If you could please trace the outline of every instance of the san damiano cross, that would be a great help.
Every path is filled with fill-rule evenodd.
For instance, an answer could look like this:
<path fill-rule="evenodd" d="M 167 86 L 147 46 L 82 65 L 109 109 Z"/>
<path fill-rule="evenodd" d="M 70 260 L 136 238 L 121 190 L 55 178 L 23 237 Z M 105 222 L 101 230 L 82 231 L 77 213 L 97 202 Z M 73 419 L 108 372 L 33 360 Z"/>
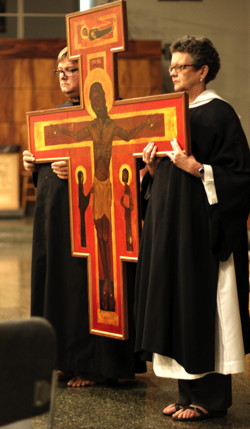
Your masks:
<path fill-rule="evenodd" d="M 157 143 L 159 155 L 165 154 L 167 150 L 172 150 L 170 142 L 175 137 L 183 148 L 187 147 L 188 133 L 186 121 L 187 99 L 185 93 L 168 94 L 135 99 L 118 100 L 116 68 L 116 52 L 124 50 L 126 42 L 125 2 L 121 0 L 83 11 L 66 15 L 67 43 L 70 59 L 79 59 L 81 79 L 81 98 L 82 102 L 80 106 L 27 113 L 30 147 L 38 162 L 46 162 L 61 159 L 68 159 L 72 255 L 87 258 L 88 263 L 89 311 L 90 333 L 123 339 L 127 339 L 126 293 L 126 273 L 124 268 L 128 262 L 135 263 L 137 259 L 141 226 L 139 201 L 138 158 L 146 144 L 151 140 Z"/>

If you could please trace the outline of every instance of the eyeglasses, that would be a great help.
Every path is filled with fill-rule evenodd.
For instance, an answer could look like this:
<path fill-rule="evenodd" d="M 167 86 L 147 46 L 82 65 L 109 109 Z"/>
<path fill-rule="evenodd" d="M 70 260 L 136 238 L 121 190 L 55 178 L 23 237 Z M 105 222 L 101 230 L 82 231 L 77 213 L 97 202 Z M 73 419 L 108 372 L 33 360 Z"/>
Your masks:
<path fill-rule="evenodd" d="M 174 70 L 177 73 L 179 73 L 185 69 L 185 68 L 190 67 L 195 67 L 195 65 L 193 64 L 189 65 L 187 64 L 185 65 L 180 65 L 170 66 L 168 70 L 169 70 L 169 74 L 171 74 Z"/>
<path fill-rule="evenodd" d="M 70 69 L 72 68 L 67 68 L 65 69 L 57 69 L 53 70 L 53 72 L 55 75 L 55 76 L 59 78 L 61 73 L 63 73 L 64 76 L 69 77 L 76 73 L 79 69 L 78 68 Z"/>

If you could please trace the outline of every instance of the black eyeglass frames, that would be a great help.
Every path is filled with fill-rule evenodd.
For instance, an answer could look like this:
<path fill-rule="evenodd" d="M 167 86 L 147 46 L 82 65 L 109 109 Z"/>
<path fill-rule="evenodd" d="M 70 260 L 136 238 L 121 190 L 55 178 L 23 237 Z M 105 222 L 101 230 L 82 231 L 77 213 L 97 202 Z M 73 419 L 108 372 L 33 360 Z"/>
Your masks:
<path fill-rule="evenodd" d="M 57 69 L 53 70 L 54 75 L 59 78 L 61 73 L 63 73 L 64 76 L 69 77 L 76 73 L 79 69 L 77 68 L 68 68 L 64 69 Z"/>

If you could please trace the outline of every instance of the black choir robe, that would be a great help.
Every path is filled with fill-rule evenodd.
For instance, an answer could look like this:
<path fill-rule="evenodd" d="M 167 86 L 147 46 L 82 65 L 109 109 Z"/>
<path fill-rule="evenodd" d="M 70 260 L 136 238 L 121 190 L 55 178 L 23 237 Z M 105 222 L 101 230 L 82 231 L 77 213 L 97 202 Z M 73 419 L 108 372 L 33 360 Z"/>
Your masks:
<path fill-rule="evenodd" d="M 192 153 L 200 163 L 212 165 L 218 201 L 216 205 L 209 205 L 202 181 L 178 168 L 166 157 L 160 161 L 152 184 L 142 237 L 137 272 L 135 298 L 136 332 L 136 351 L 162 354 L 174 359 L 190 373 L 199 374 L 214 370 L 215 346 L 215 316 L 219 261 L 225 261 L 233 251 L 234 256 L 243 335 L 246 353 L 250 351 L 248 300 L 249 290 L 248 269 L 247 234 L 246 223 L 250 206 L 250 154 L 248 145 L 238 117 L 232 107 L 224 101 L 216 99 L 206 104 L 190 109 L 190 122 Z"/>

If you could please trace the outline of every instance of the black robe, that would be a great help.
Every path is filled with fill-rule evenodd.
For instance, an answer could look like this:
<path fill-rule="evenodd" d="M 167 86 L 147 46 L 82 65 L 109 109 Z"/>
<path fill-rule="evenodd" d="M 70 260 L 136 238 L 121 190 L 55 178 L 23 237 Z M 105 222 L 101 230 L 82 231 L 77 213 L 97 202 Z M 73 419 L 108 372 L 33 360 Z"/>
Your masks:
<path fill-rule="evenodd" d="M 214 371 L 215 345 L 215 324 L 216 302 L 219 262 L 226 260 L 233 251 L 234 256 L 243 334 L 246 353 L 250 351 L 248 301 L 249 290 L 248 273 L 247 232 L 246 225 L 250 204 L 250 154 L 248 145 L 238 117 L 232 107 L 224 101 L 216 99 L 204 105 L 190 109 L 190 121 L 192 152 L 198 162 L 212 165 L 218 201 L 216 205 L 209 205 L 202 181 L 178 168 L 166 157 L 160 161 L 152 184 L 142 237 L 137 272 L 135 298 L 136 330 L 136 351 L 153 352 L 173 358 L 190 373 L 196 374 Z"/>
<path fill-rule="evenodd" d="M 32 260 L 31 315 L 44 317 L 50 321 L 54 327 L 57 335 L 58 355 L 57 368 L 74 375 L 83 375 L 89 378 L 102 379 L 133 378 L 136 372 L 146 372 L 146 366 L 134 352 L 133 296 L 134 292 L 135 264 L 127 264 L 129 327 L 129 339 L 125 341 L 96 336 L 89 333 L 88 311 L 87 272 L 86 258 L 71 257 L 68 187 L 68 181 L 60 179 L 53 172 L 50 164 L 40 164 L 34 179 L 37 184 L 37 194 L 34 218 Z M 71 106 L 73 103 L 68 102 L 63 106 Z"/>

